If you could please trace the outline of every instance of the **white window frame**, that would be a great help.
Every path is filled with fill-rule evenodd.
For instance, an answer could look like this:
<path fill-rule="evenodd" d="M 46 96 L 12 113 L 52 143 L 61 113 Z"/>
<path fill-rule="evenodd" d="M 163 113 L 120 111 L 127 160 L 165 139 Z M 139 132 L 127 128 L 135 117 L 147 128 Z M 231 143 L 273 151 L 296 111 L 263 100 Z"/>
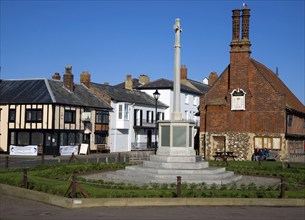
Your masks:
<path fill-rule="evenodd" d="M 245 108 L 245 98 L 246 92 L 245 94 L 244 90 L 238 88 L 237 90 L 235 89 L 230 93 L 231 95 L 231 111 L 247 110 Z M 237 93 L 243 93 L 243 95 L 234 96 L 235 91 Z"/>

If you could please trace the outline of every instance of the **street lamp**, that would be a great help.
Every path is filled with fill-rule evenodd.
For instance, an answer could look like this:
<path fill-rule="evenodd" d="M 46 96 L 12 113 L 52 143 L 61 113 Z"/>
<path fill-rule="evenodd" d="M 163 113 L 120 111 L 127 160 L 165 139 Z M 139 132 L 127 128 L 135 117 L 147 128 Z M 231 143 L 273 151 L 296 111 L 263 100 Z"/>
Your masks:
<path fill-rule="evenodd" d="M 157 115 L 158 117 L 157 110 L 157 103 L 160 96 L 160 94 L 157 89 L 156 90 L 153 94 L 154 98 L 156 102 L 155 103 L 155 117 L 156 115 L 155 120 L 155 155 L 157 151 L 157 127 L 158 129 L 157 124 Z"/>

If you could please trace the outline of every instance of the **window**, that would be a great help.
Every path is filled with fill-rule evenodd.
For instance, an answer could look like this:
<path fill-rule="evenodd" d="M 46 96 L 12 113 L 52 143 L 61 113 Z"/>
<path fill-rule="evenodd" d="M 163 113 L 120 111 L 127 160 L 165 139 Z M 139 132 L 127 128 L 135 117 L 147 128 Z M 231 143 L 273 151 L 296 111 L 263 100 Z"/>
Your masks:
<path fill-rule="evenodd" d="M 18 134 L 17 141 L 18 145 L 29 145 L 30 143 L 30 133 L 28 132 L 19 132 Z"/>
<path fill-rule="evenodd" d="M 287 123 L 290 128 L 292 126 L 293 116 L 294 115 L 288 115 L 287 118 Z"/>
<path fill-rule="evenodd" d="M 73 132 L 61 132 L 60 135 L 60 145 L 63 146 L 74 146 L 81 143 L 82 141 L 82 135 L 81 133 Z"/>
<path fill-rule="evenodd" d="M 189 95 L 187 93 L 185 96 L 185 104 L 189 104 Z"/>
<path fill-rule="evenodd" d="M 277 137 L 255 137 L 254 140 L 254 144 L 256 149 L 260 149 L 264 148 L 271 149 L 281 149 L 281 138 Z"/>
<path fill-rule="evenodd" d="M 164 120 L 164 113 L 162 112 L 158 112 L 157 115 L 157 120 Z"/>
<path fill-rule="evenodd" d="M 120 104 L 119 106 L 118 115 L 118 119 L 130 120 L 129 119 L 129 105 L 127 104 Z"/>
<path fill-rule="evenodd" d="M 241 89 L 236 89 L 238 90 L 233 90 L 231 93 L 231 110 L 245 110 L 245 97 L 246 93 Z"/>
<path fill-rule="evenodd" d="M 305 128 L 305 117 L 304 120 L 303 128 Z"/>
<path fill-rule="evenodd" d="M 95 144 L 106 144 L 106 142 L 107 132 L 95 132 Z"/>
<path fill-rule="evenodd" d="M 26 122 L 42 122 L 42 109 L 26 109 Z"/>
<path fill-rule="evenodd" d="M 124 120 L 128 120 L 129 118 L 129 106 L 130 105 L 126 104 L 123 106 L 125 107 L 124 110 Z"/>
<path fill-rule="evenodd" d="M 9 122 L 15 122 L 16 118 L 16 110 L 14 109 L 10 109 L 9 112 Z"/>
<path fill-rule="evenodd" d="M 39 132 L 33 132 L 31 135 L 31 144 L 34 145 L 42 145 L 43 143 L 43 133 Z"/>
<path fill-rule="evenodd" d="M 134 125 L 137 126 L 142 126 L 142 113 L 143 111 L 139 109 L 134 109 Z"/>
<path fill-rule="evenodd" d="M 152 123 L 154 119 L 153 114 L 155 112 L 151 111 L 147 111 L 146 118 L 146 122 Z"/>
<path fill-rule="evenodd" d="M 195 96 L 194 99 L 194 106 L 197 106 L 199 102 L 199 97 Z"/>
<path fill-rule="evenodd" d="M 76 114 L 75 110 L 65 110 L 64 117 L 64 122 L 67 123 L 75 123 L 76 119 Z"/>
<path fill-rule="evenodd" d="M 15 139 L 16 137 L 16 132 L 11 132 L 10 135 L 10 143 L 11 145 L 15 145 L 16 143 Z"/>
<path fill-rule="evenodd" d="M 123 104 L 122 106 L 120 103 L 119 108 L 118 115 L 119 113 L 118 117 L 119 119 L 123 119 Z"/>
<path fill-rule="evenodd" d="M 109 112 L 107 111 L 96 111 L 96 123 L 101 124 L 108 124 L 109 122 Z"/>

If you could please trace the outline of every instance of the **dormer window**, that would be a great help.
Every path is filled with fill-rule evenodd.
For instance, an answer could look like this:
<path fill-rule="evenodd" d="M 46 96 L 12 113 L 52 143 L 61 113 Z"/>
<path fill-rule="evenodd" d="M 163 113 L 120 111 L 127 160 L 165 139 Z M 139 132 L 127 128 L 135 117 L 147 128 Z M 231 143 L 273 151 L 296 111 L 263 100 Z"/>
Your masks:
<path fill-rule="evenodd" d="M 231 95 L 231 109 L 232 111 L 245 110 L 245 97 L 246 93 L 241 89 L 235 89 L 230 93 Z"/>

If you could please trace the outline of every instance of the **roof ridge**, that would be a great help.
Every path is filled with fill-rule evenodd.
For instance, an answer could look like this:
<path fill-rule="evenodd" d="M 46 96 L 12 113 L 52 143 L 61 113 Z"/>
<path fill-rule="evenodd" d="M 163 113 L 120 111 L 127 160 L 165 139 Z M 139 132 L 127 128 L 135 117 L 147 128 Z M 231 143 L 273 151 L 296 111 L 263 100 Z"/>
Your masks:
<path fill-rule="evenodd" d="M 49 80 L 48 79 L 44 79 L 47 89 L 51 97 L 53 103 L 56 103 L 56 101 L 55 97 L 51 88 L 50 89 Z"/>

